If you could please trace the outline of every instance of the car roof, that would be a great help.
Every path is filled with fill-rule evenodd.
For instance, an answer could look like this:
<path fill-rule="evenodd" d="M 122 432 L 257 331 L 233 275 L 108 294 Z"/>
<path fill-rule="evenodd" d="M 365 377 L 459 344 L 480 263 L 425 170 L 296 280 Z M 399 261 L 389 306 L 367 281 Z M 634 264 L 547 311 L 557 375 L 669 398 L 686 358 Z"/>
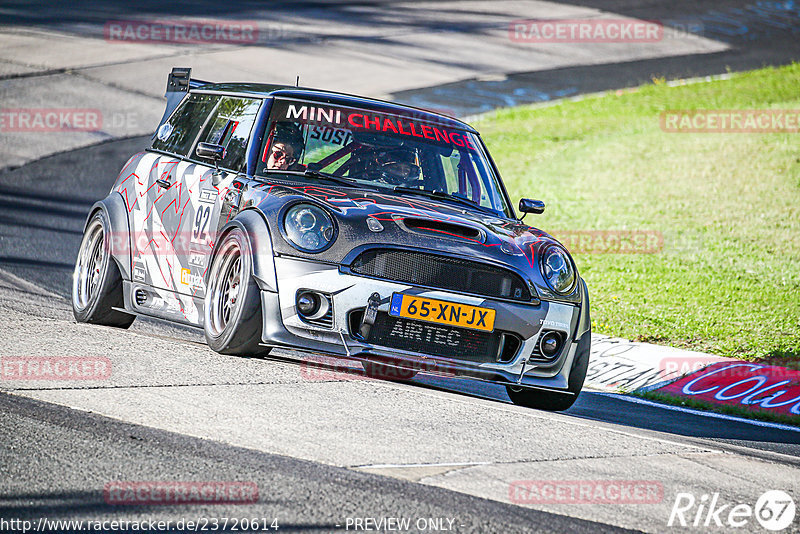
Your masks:
<path fill-rule="evenodd" d="M 398 114 L 402 115 L 412 113 L 421 119 L 425 119 L 455 128 L 478 134 L 476 130 L 468 124 L 447 115 L 419 108 L 371 98 L 348 94 L 303 87 L 270 84 L 248 83 L 209 83 L 193 88 L 191 92 L 211 92 L 245 94 L 260 97 L 280 97 L 318 102 L 333 105 L 346 106 L 369 109 L 379 112 Z"/>

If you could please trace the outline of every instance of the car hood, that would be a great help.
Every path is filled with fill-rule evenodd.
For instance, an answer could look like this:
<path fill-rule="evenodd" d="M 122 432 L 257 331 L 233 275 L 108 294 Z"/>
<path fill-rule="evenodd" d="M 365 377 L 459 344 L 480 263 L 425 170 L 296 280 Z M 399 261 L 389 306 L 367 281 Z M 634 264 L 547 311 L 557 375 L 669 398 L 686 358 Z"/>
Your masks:
<path fill-rule="evenodd" d="M 276 183 L 261 184 L 244 192 L 241 204 L 243 209 L 256 208 L 262 212 L 270 225 L 274 249 L 277 253 L 310 258 L 347 265 L 362 251 L 376 246 L 419 250 L 434 254 L 462 257 L 508 266 L 519 273 L 535 287 L 540 295 L 549 291 L 539 269 L 539 258 L 545 247 L 559 242 L 544 231 L 525 225 L 514 219 L 504 219 L 450 202 L 443 202 L 417 195 L 338 187 Z M 281 235 L 282 216 L 286 206 L 303 201 L 312 202 L 325 207 L 335 220 L 338 231 L 337 238 L 331 247 L 321 253 L 308 254 L 291 247 Z"/>

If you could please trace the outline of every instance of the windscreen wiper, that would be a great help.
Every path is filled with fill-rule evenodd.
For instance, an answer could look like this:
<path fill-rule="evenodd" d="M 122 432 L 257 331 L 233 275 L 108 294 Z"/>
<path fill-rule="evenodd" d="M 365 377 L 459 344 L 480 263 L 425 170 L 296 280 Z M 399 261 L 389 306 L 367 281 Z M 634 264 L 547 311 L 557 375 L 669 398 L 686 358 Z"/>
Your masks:
<path fill-rule="evenodd" d="M 445 200 L 449 200 L 471 208 L 476 208 L 482 211 L 496 215 L 494 211 L 471 200 L 461 196 L 453 194 L 449 194 L 441 190 L 433 190 L 421 188 L 416 188 L 400 186 L 397 186 L 392 189 L 396 192 L 418 194 L 429 198 Z"/>
<path fill-rule="evenodd" d="M 332 174 L 316 170 L 307 169 L 303 172 L 304 176 L 321 179 L 325 179 L 333 181 L 343 185 L 344 185 L 357 187 L 361 185 L 350 179 Z"/>

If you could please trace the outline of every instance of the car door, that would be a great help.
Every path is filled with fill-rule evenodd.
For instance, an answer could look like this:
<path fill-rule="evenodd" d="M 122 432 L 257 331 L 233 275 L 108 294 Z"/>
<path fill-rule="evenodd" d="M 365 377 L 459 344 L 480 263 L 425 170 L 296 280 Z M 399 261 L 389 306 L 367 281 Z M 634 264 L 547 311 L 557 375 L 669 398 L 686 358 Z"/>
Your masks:
<path fill-rule="evenodd" d="M 153 287 L 174 292 L 178 289 L 174 274 L 182 252 L 181 236 L 177 233 L 191 201 L 186 186 L 187 174 L 192 175 L 198 172 L 197 165 L 187 160 L 202 129 L 222 97 L 215 95 L 201 95 L 189 94 L 173 114 L 158 130 L 148 153 L 140 162 L 136 174 L 136 203 L 130 211 L 130 221 L 133 257 L 133 281 L 145 283 Z M 180 310 L 180 304 L 166 297 L 171 311 Z"/>
<path fill-rule="evenodd" d="M 182 217 L 173 218 L 168 221 L 177 226 L 168 228 L 177 234 L 176 261 L 171 267 L 176 292 L 193 298 L 195 306 L 187 303 L 186 308 L 200 307 L 205 293 L 205 278 L 210 256 L 217 239 L 217 231 L 231 215 L 231 198 L 238 198 L 238 191 L 241 187 L 241 180 L 235 180 L 245 172 L 248 141 L 261 104 L 262 100 L 236 97 L 223 97 L 210 115 L 197 139 L 197 143 L 209 143 L 223 146 L 225 150 L 223 159 L 218 163 L 219 171 L 212 164 L 199 159 L 196 155 L 191 156 L 192 163 L 182 172 L 183 188 L 187 194 L 186 205 L 182 210 Z M 223 205 L 227 207 L 223 214 Z"/>
<path fill-rule="evenodd" d="M 124 194 L 129 212 L 130 241 L 132 254 L 132 282 L 173 291 L 177 290 L 172 275 L 172 266 L 177 263 L 176 241 L 178 237 L 176 231 L 187 203 L 188 196 L 184 186 L 184 173 L 193 168 L 193 164 L 186 160 L 208 118 L 219 102 L 220 96 L 188 94 L 169 119 L 159 127 L 150 148 L 139 160 L 136 168 L 126 180 Z M 170 310 L 180 310 L 178 303 L 166 300 Z"/>

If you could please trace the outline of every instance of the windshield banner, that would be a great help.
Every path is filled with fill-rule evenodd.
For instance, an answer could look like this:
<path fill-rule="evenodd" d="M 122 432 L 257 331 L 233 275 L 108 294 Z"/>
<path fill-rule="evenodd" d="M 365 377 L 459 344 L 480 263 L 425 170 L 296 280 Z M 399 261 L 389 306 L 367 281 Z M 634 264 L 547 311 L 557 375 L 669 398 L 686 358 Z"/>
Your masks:
<path fill-rule="evenodd" d="M 384 114 L 371 111 L 322 106 L 304 102 L 277 101 L 272 112 L 272 120 L 328 125 L 337 128 L 345 128 L 354 131 L 380 132 L 390 135 L 400 135 L 417 138 L 430 142 L 449 145 L 454 147 L 475 150 L 475 146 L 469 136 L 464 132 L 432 124 L 417 117 Z"/>

